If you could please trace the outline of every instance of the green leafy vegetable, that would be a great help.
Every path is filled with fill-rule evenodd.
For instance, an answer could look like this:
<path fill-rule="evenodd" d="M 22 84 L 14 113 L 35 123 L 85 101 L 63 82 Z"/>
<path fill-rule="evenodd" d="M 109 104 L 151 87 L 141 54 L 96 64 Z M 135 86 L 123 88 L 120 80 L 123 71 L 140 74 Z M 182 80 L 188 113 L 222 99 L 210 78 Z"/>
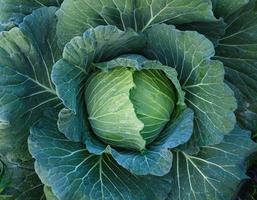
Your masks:
<path fill-rule="evenodd" d="M 43 8 L 36 11 L 31 15 L 25 17 L 23 23 L 19 25 L 19 29 L 15 27 L 9 31 L 0 33 L 0 72 L 2 75 L 0 80 L 1 84 L 0 89 L 1 102 L 0 100 L 1 128 L 0 137 L 2 138 L 0 147 L 2 154 L 8 154 L 15 159 L 27 160 L 31 158 L 27 150 L 27 145 L 23 143 L 26 141 L 29 134 L 29 127 L 40 117 L 42 112 L 45 108 L 50 106 L 57 107 L 62 105 L 56 94 L 53 84 L 50 79 L 50 75 L 53 63 L 59 58 L 61 52 L 57 47 L 55 39 L 55 28 L 56 20 L 54 16 L 56 8 L 52 7 L 50 8 Z M 39 30 L 39 25 L 46 26 L 45 30 Z"/>
<path fill-rule="evenodd" d="M 0 168 L 1 172 L 0 177 L 0 199 L 9 200 L 22 200 L 26 199 L 29 200 L 40 199 L 44 199 L 44 194 L 42 189 L 43 185 L 39 179 L 38 176 L 34 170 L 33 165 L 33 160 L 28 161 L 26 162 L 12 163 L 3 158 L 1 158 L 0 164 L 1 164 Z"/>
<path fill-rule="evenodd" d="M 79 0 L 75 1 L 71 0 L 65 0 L 57 13 L 58 19 L 57 32 L 60 45 L 64 46 L 67 42 L 75 36 L 81 35 L 86 29 L 100 25 L 114 25 L 119 28 L 125 30 L 129 27 L 133 28 L 137 31 L 145 30 L 152 25 L 165 22 L 171 24 L 179 24 L 188 22 L 203 21 L 216 21 L 216 18 L 213 16 L 211 2 L 210 0 L 185 0 L 181 1 L 177 0 L 142 0 L 138 1 L 130 0 L 121 1 L 121 0 L 116 1 L 109 0 L 105 1 L 97 0 L 93 3 L 89 0 Z M 77 19 L 74 22 L 73 19 Z"/>
<path fill-rule="evenodd" d="M 221 143 L 213 146 L 203 146 L 198 153 L 194 155 L 189 155 L 181 151 L 176 151 L 174 161 L 173 181 L 172 188 L 176 189 L 171 190 L 170 199 L 183 199 L 187 200 L 196 199 L 207 199 L 210 197 L 214 197 L 217 199 L 231 199 L 233 193 L 236 193 L 237 186 L 242 179 L 246 178 L 244 171 L 241 167 L 245 160 L 244 160 L 251 152 L 256 151 L 256 144 L 249 138 L 249 132 L 243 130 L 238 127 L 236 127 L 231 133 L 227 135 Z"/>
<path fill-rule="evenodd" d="M 60 6 L 63 0 L 0 0 L 0 26 L 2 25 L 4 29 L 8 30 L 22 22 L 23 18 L 27 15 L 32 13 L 35 10 L 41 7 L 50 6 Z"/>
<path fill-rule="evenodd" d="M 0 0 L 0 199 L 9 200 L 89 200 L 232 200 L 238 192 L 242 180 L 247 179 L 247 167 L 256 154 L 257 145 L 253 140 L 257 132 L 257 50 L 256 46 L 257 30 L 257 0 L 238 0 L 233 2 L 226 0 L 77 0 Z M 255 196 L 251 193 L 248 198 Z"/>
<path fill-rule="evenodd" d="M 222 61 L 225 65 L 226 74 L 226 78 L 234 87 L 239 100 L 238 115 L 238 121 L 245 127 L 253 131 L 257 132 L 257 126 L 256 122 L 257 116 L 257 69 L 256 64 L 257 60 L 257 56 L 256 52 L 257 48 L 257 41 L 256 37 L 257 25 L 257 21 L 256 4 L 253 2 L 237 12 L 233 15 L 228 18 L 228 24 L 226 28 L 226 34 L 219 40 L 219 44 L 216 50 L 216 58 Z"/>

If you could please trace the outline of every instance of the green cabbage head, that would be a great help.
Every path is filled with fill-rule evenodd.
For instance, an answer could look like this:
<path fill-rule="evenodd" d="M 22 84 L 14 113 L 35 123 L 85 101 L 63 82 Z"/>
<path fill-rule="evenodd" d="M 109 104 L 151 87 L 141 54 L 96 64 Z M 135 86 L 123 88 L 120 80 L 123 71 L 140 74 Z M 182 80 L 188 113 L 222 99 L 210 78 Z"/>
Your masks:
<path fill-rule="evenodd" d="M 85 99 L 90 123 L 94 132 L 102 141 L 115 147 L 120 147 L 139 151 L 144 150 L 146 146 L 156 139 L 166 124 L 170 119 L 175 107 L 176 99 L 175 89 L 171 82 L 162 71 L 153 69 L 139 71 L 122 67 L 106 72 L 102 72 L 94 73 L 89 80 L 85 92 Z"/>
<path fill-rule="evenodd" d="M 257 106 L 257 23 L 256 0 L 66 0 L 0 0 L 0 199 L 35 200 L 42 199 L 57 200 L 232 200 L 241 180 L 245 178 L 245 159 L 257 149 L 249 134 L 243 127 L 256 132 Z"/>

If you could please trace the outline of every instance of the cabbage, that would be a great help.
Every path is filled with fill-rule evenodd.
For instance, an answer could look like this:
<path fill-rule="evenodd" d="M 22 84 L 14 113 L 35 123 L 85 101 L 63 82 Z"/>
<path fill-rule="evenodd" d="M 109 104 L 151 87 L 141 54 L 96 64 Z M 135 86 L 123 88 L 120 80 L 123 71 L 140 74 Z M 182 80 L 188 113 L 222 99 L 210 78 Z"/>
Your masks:
<path fill-rule="evenodd" d="M 0 175 L 0 199 L 34 200 L 47 198 L 49 200 L 136 200 L 226 200 L 234 198 L 241 180 L 246 178 L 247 157 L 257 150 L 257 144 L 251 140 L 250 132 L 257 132 L 257 92 L 256 42 L 257 28 L 256 1 L 239 0 L 234 2 L 225 0 L 75 0 L 56 1 L 52 0 L 23 1 L 19 0 L 0 0 Z"/>

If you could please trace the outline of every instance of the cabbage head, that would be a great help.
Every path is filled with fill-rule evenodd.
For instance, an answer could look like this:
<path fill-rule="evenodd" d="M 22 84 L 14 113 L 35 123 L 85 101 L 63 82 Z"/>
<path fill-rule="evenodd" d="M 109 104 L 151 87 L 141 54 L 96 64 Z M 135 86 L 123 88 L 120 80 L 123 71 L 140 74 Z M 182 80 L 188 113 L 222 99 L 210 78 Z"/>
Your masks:
<path fill-rule="evenodd" d="M 238 0 L 233 2 L 226 0 L 56 0 L 0 0 L 0 199 L 35 200 L 45 199 L 50 200 L 231 200 L 238 191 L 241 180 L 246 179 L 247 158 L 257 150 L 257 145 L 251 139 L 250 132 L 257 132 L 257 13 L 255 0 Z"/>

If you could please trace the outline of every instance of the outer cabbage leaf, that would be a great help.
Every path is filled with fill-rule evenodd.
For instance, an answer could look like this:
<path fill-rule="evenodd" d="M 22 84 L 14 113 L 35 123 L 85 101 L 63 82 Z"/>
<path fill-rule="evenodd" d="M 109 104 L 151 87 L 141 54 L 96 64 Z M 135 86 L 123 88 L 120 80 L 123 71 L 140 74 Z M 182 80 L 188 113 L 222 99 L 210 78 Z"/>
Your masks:
<path fill-rule="evenodd" d="M 170 194 L 168 200 L 193 200 L 191 199 L 200 200 L 206 200 L 213 199 L 217 200 L 232 199 L 234 196 L 240 181 L 245 178 L 246 165 L 245 160 L 250 154 L 257 150 L 257 145 L 251 140 L 249 132 L 241 129 L 237 126 L 232 132 L 225 136 L 223 141 L 219 144 L 211 146 L 205 146 L 200 149 L 200 152 L 195 155 L 189 155 L 182 151 L 178 150 L 174 150 L 174 163 L 172 173 L 172 189 Z"/>
<path fill-rule="evenodd" d="M 257 39 L 256 35 L 257 29 L 257 6 L 255 1 L 247 6 L 243 9 L 231 16 L 227 19 L 228 25 L 226 28 L 226 35 L 219 41 L 219 45 L 216 49 L 216 54 L 215 58 L 221 60 L 225 65 L 226 75 L 226 79 L 233 87 L 238 98 L 239 107 L 237 111 L 237 117 L 240 124 L 249 129 L 256 132 L 257 130 Z"/>
<path fill-rule="evenodd" d="M 152 1 L 146 0 L 135 0 L 135 30 L 140 30 L 144 31 L 149 27 L 153 25 L 158 23 L 179 24 L 200 21 L 202 22 L 209 21 L 207 22 L 216 21 L 216 19 L 213 15 L 212 10 L 212 5 L 211 1 L 207 0 L 204 1 L 200 0 L 150 0 Z"/>
<path fill-rule="evenodd" d="M 25 18 L 23 23 L 20 24 L 20 28 L 14 28 L 7 32 L 0 32 L 0 72 L 2 75 L 0 79 L 0 112 L 1 130 L 0 134 L 2 146 L 0 144 L 1 153 L 24 160 L 31 158 L 27 150 L 26 143 L 29 132 L 29 127 L 40 117 L 43 110 L 47 107 L 59 107 L 61 104 L 56 94 L 52 83 L 50 79 L 50 74 L 52 66 L 56 59 L 60 56 L 60 52 L 57 47 L 56 43 L 55 30 L 56 21 L 55 14 L 56 8 L 53 7 L 49 8 L 41 8 Z M 42 31 L 41 26 L 47 27 Z"/>
<path fill-rule="evenodd" d="M 238 10 L 249 2 L 249 0 L 238 0 L 231 2 L 231 0 L 212 0 L 213 5 L 214 13 L 216 17 L 221 17 L 225 18 L 232 14 L 233 13 Z"/>
<path fill-rule="evenodd" d="M 87 118 L 85 113 L 84 98 L 82 97 L 79 99 L 81 100 L 77 107 L 76 114 L 71 110 L 66 108 L 64 108 L 60 111 L 58 120 L 57 125 L 58 123 L 58 128 L 61 132 L 65 134 L 66 137 L 73 141 L 85 141 L 88 135 L 89 130 L 89 126 L 87 121 L 86 118 Z"/>
<path fill-rule="evenodd" d="M 218 41 L 225 33 L 226 24 L 222 18 L 220 18 L 216 21 L 212 22 L 195 22 L 191 23 L 183 24 L 176 26 L 177 29 L 184 30 L 184 31 L 189 30 L 193 30 L 198 32 L 204 35 L 210 40 L 212 41 L 215 46 L 217 45 Z"/>
<path fill-rule="evenodd" d="M 72 199 L 81 200 L 88 199 L 117 200 L 121 199 L 140 200 L 148 200 L 165 199 L 169 190 L 170 180 L 170 174 L 162 177 L 148 176 L 138 176 L 130 174 L 128 171 L 118 165 L 109 155 L 105 154 L 99 156 L 88 153 L 84 144 L 68 140 L 63 134 L 58 131 L 56 124 L 57 121 L 55 112 L 46 112 L 46 114 L 31 130 L 31 134 L 29 138 L 29 149 L 33 156 L 36 160 L 35 165 L 35 169 L 43 183 L 50 186 L 59 200 L 68 200 Z"/>
<path fill-rule="evenodd" d="M 38 8 L 46 6 L 60 6 L 60 5 L 63 0 L 0 0 L 0 25 L 1 23 L 5 30 L 8 30 L 22 22 L 23 18 L 27 15 L 31 14 L 32 12 Z"/>
<path fill-rule="evenodd" d="M 124 30 L 129 27 L 133 28 L 137 31 L 145 30 L 146 29 L 154 24 L 163 22 L 177 24 L 198 21 L 216 21 L 216 19 L 213 15 L 211 1 L 209 0 L 141 0 L 108 0 L 104 1 L 98 0 L 93 1 L 87 0 L 79 0 L 75 1 L 71 0 L 65 0 L 60 9 L 57 13 L 58 17 L 58 22 L 57 31 L 59 42 L 62 47 L 74 37 L 82 35 L 88 28 L 95 27 L 99 25 L 113 25 Z"/>
<path fill-rule="evenodd" d="M 164 24 L 160 25 L 156 25 L 146 31 L 147 41 L 147 46 L 145 52 L 146 57 L 159 60 L 163 64 L 170 66 L 176 69 L 180 83 L 186 95 L 185 97 L 187 105 L 194 110 L 194 133 L 190 140 L 190 144 L 194 146 L 200 146 L 219 143 L 223 138 L 224 134 L 228 133 L 233 129 L 235 122 L 235 117 L 233 112 L 236 107 L 236 101 L 232 91 L 224 82 L 224 69 L 222 63 L 210 59 L 214 54 L 214 48 L 211 42 L 207 40 L 204 36 L 196 32 L 188 31 L 183 32 L 175 29 L 173 26 Z"/>
<path fill-rule="evenodd" d="M 218 18 L 216 21 L 212 21 L 204 22 L 202 20 L 194 22 L 184 24 L 180 24 L 176 25 L 177 28 L 181 30 L 194 30 L 202 34 L 203 34 L 209 39 L 216 45 L 218 42 L 217 40 L 221 38 L 225 33 L 226 25 L 227 25 L 224 20 L 225 19 L 230 15 L 241 8 L 249 2 L 249 0 L 239 0 L 233 1 L 233 3 L 232 4 L 230 0 L 212 0 L 213 8 L 214 15 Z"/>
<path fill-rule="evenodd" d="M 44 199 L 43 186 L 36 173 L 33 166 L 33 161 L 17 163 L 11 163 L 4 159 L 1 162 L 1 163 L 3 167 L 1 171 L 2 172 L 0 176 L 0 199 L 13 200 L 22 200 L 26 199 L 27 200 Z"/>

